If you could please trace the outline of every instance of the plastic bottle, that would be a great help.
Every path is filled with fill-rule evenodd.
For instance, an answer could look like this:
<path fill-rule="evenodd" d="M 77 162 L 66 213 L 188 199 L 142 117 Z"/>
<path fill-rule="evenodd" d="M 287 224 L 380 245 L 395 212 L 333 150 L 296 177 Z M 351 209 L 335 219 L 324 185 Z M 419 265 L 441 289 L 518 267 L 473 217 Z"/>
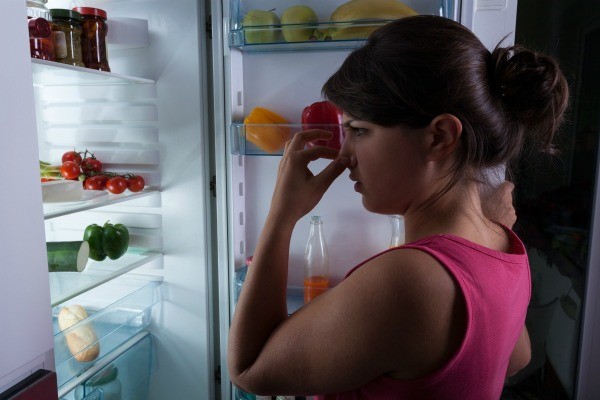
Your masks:
<path fill-rule="evenodd" d="M 236 269 L 234 275 L 234 304 L 236 304 L 239 298 L 242 288 L 243 284 L 245 280 L 248 268 L 252 261 L 252 256 L 248 256 L 246 260 L 246 264 L 241 267 Z"/>
<path fill-rule="evenodd" d="M 307 303 L 319 295 L 325 292 L 329 287 L 329 255 L 323 232 L 323 219 L 319 216 L 312 216 L 310 223 L 310 233 L 305 252 L 304 273 L 304 303 Z"/>
<path fill-rule="evenodd" d="M 405 239 L 404 236 L 404 228 L 403 217 L 400 215 L 389 215 L 389 219 L 391 224 L 391 238 L 389 247 L 392 248 L 404 244 Z"/>

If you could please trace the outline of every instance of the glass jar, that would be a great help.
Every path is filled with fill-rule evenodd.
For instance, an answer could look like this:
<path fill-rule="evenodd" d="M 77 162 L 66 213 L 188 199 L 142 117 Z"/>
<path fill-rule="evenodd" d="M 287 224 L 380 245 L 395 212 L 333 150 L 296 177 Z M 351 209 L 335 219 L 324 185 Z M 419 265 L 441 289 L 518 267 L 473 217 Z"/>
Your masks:
<path fill-rule="evenodd" d="M 106 11 L 97 8 L 87 7 L 74 7 L 72 10 L 80 13 L 82 17 L 82 26 L 83 30 L 82 37 L 82 57 L 84 65 L 88 68 L 110 72 L 109 64 L 107 58 L 106 38 L 108 29 L 107 21 L 107 15 Z"/>
<path fill-rule="evenodd" d="M 52 19 L 52 25 L 54 48 L 54 53 L 55 61 L 66 64 L 84 67 L 82 56 L 82 48 L 81 44 L 82 38 L 82 33 L 81 14 L 75 11 L 64 9 L 51 9 L 50 12 Z"/>
<path fill-rule="evenodd" d="M 43 18 L 49 21 L 51 20 L 50 12 L 46 6 L 47 0 L 26 0 L 27 14 L 27 19 L 34 18 Z"/>
<path fill-rule="evenodd" d="M 30 44 L 30 54 L 32 58 L 43 59 L 43 60 L 54 61 L 54 44 L 51 37 L 52 30 L 51 29 L 51 25 L 46 19 L 39 17 L 35 18 L 30 18 L 28 21 L 29 36 Z"/>

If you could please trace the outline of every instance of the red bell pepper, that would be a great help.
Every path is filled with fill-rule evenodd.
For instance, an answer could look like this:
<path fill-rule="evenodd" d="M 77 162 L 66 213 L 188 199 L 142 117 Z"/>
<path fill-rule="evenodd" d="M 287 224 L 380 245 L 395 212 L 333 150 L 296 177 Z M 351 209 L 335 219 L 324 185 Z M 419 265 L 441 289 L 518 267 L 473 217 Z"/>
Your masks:
<path fill-rule="evenodd" d="M 338 150 L 341 148 L 344 137 L 344 130 L 342 126 L 342 111 L 329 101 L 320 101 L 312 104 L 304 109 L 302 115 L 303 130 L 314 129 L 324 129 L 333 133 L 332 139 L 326 140 L 321 139 L 306 143 L 308 147 L 317 146 L 327 146 Z"/>

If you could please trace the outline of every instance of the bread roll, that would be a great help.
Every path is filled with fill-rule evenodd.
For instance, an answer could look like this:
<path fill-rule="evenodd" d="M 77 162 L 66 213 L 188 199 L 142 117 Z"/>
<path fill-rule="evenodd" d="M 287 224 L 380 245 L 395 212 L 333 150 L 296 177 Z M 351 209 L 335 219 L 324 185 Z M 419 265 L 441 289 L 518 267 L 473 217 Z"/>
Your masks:
<path fill-rule="evenodd" d="M 92 361 L 97 358 L 100 352 L 100 348 L 95 330 L 90 322 L 87 322 L 65 334 L 66 342 L 71 353 L 77 361 L 84 362 Z M 69 328 L 88 317 L 86 310 L 80 305 L 70 305 L 62 308 L 59 313 L 58 318 L 58 324 L 61 331 Z"/>

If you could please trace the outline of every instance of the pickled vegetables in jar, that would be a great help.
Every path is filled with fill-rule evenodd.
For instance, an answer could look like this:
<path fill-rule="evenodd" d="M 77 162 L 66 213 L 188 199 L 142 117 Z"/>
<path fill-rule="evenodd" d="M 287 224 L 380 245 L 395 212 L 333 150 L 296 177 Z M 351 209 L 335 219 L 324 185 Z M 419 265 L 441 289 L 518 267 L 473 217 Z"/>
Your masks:
<path fill-rule="evenodd" d="M 51 9 L 50 13 L 52 17 L 52 36 L 54 44 L 55 61 L 66 64 L 83 67 L 81 40 L 82 36 L 81 14 L 75 11 L 64 9 Z"/>
<path fill-rule="evenodd" d="M 89 7 L 74 7 L 72 10 L 81 14 L 82 18 L 82 57 L 84 65 L 88 68 L 110 72 L 110 69 L 107 57 L 107 53 L 106 38 L 108 30 L 108 26 L 106 22 L 107 18 L 107 12 L 101 9 Z"/>

